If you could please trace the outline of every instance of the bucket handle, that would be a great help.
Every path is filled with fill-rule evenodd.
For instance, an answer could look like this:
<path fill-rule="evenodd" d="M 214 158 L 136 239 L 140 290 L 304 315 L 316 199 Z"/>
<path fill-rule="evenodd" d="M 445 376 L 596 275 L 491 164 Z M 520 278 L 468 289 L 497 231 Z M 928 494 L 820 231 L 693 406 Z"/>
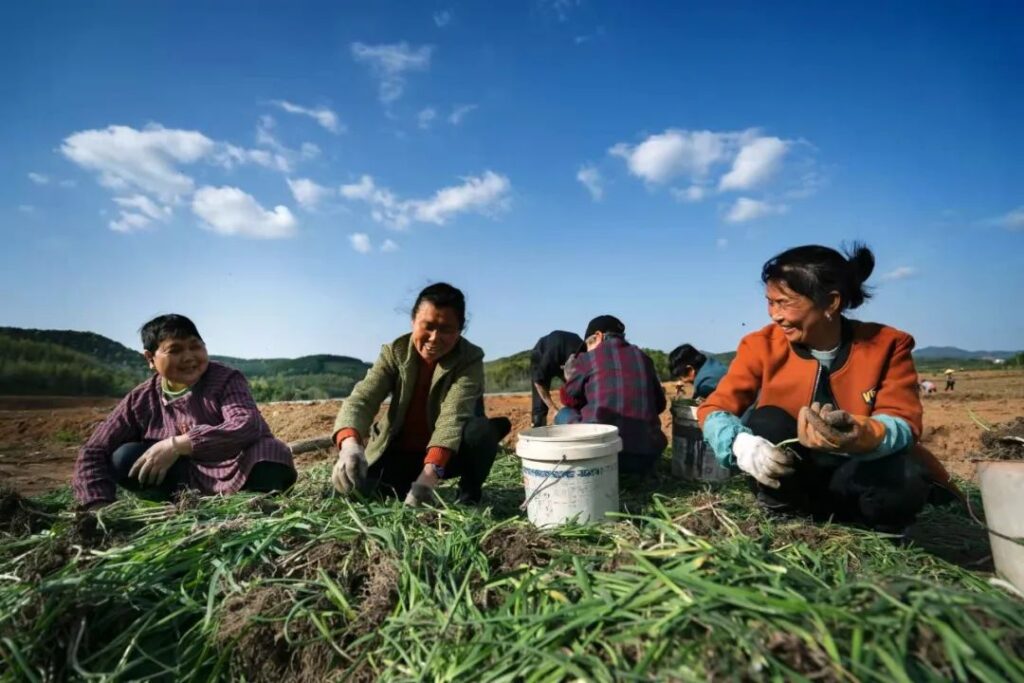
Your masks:
<path fill-rule="evenodd" d="M 971 504 L 969 495 L 964 495 L 962 500 L 971 518 L 987 532 L 991 535 L 1015 544 L 1024 547 L 1024 537 L 1015 537 L 1004 534 L 992 529 L 975 514 Z"/>
<path fill-rule="evenodd" d="M 567 463 L 567 458 L 564 454 L 561 459 L 548 473 L 541 481 L 530 495 L 519 507 L 521 511 L 526 510 L 530 502 L 544 489 L 544 485 L 547 481 L 555 472 L 558 466 Z"/>

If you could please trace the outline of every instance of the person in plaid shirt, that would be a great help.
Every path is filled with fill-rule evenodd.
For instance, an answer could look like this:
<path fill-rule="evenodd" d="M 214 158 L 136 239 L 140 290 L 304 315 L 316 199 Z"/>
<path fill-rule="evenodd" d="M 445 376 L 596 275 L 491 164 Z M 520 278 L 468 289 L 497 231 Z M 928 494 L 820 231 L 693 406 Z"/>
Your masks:
<path fill-rule="evenodd" d="M 617 426 L 624 447 L 619 456 L 620 470 L 626 473 L 647 473 L 653 471 L 655 462 L 668 443 L 661 429 L 659 414 L 666 409 L 666 398 L 652 361 L 640 348 L 627 342 L 623 323 L 610 314 L 596 317 L 588 324 L 580 352 L 565 364 L 566 383 L 561 390 L 561 400 L 564 406 L 555 416 L 555 424 L 594 423 Z"/>

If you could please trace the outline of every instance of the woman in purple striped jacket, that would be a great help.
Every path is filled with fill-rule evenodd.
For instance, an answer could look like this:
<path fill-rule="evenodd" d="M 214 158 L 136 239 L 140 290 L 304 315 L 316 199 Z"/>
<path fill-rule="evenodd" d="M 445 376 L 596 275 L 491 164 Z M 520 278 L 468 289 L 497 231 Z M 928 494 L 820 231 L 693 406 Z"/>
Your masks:
<path fill-rule="evenodd" d="M 117 485 L 166 498 L 179 489 L 191 488 L 205 494 L 233 493 L 242 490 L 267 491 L 288 489 L 297 479 L 290 449 L 274 437 L 256 406 L 243 375 L 235 369 L 210 360 L 204 343 L 192 321 L 182 315 L 162 315 L 146 323 L 140 331 L 146 360 L 155 375 L 132 390 L 93 433 L 80 452 L 74 470 L 73 489 L 79 505 L 88 509 L 114 501 Z"/>

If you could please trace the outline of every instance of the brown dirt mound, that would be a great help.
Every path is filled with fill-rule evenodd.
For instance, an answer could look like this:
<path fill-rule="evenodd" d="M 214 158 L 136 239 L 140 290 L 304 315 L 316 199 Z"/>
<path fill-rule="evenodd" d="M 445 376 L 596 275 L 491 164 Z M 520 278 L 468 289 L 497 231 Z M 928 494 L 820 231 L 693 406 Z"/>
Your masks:
<path fill-rule="evenodd" d="M 793 671 L 806 675 L 810 680 L 836 682 L 843 680 L 828 655 L 818 645 L 809 643 L 805 640 L 793 634 L 778 631 L 771 634 L 765 644 L 766 649 L 777 659 Z"/>
<path fill-rule="evenodd" d="M 991 430 L 982 432 L 981 437 L 982 450 L 978 456 L 983 459 L 996 460 L 1024 460 L 1024 442 L 1013 439 L 1024 439 L 1024 417 L 1019 417 L 1015 420 L 997 425 Z"/>
<path fill-rule="evenodd" d="M 242 674 L 246 680 L 274 682 L 283 681 L 321 681 L 332 668 L 334 653 L 328 644 L 317 638 L 316 627 L 307 620 L 286 621 L 287 614 L 294 604 L 295 596 L 285 588 L 277 586 L 259 586 L 245 593 L 233 595 L 225 601 L 216 639 L 221 645 L 231 647 L 231 664 L 236 674 Z"/>
<path fill-rule="evenodd" d="M 5 486 L 0 489 L 0 532 L 5 532 L 20 536 L 35 534 L 51 525 L 53 518 L 12 489 Z"/>
<path fill-rule="evenodd" d="M 552 545 L 550 541 L 533 528 L 525 525 L 517 525 L 497 528 L 481 541 L 481 549 L 488 558 L 491 568 L 501 572 L 507 572 L 517 569 L 523 565 L 535 566 L 546 565 L 548 560 L 547 551 Z"/>

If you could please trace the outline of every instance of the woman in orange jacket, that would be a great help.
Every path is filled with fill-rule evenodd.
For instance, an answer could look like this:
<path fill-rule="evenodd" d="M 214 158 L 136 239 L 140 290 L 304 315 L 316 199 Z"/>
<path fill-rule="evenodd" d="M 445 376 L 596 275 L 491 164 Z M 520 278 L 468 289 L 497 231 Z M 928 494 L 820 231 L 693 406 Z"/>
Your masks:
<path fill-rule="evenodd" d="M 706 440 L 722 464 L 738 467 L 755 478 L 759 504 L 773 511 L 804 513 L 896 532 L 911 523 L 928 499 L 933 482 L 948 488 L 950 479 L 941 464 L 918 444 L 922 430 L 922 406 L 917 389 L 917 375 L 911 353 L 915 342 L 910 335 L 887 326 L 850 320 L 841 313 L 859 307 L 869 295 L 863 286 L 875 266 L 872 252 L 857 244 L 847 256 L 827 247 L 812 245 L 790 249 L 768 260 L 761 271 L 772 324 L 743 338 L 727 374 L 697 412 Z M 777 444 L 791 438 L 800 442 L 780 448 Z M 738 417 L 755 405 L 743 421 Z"/>

